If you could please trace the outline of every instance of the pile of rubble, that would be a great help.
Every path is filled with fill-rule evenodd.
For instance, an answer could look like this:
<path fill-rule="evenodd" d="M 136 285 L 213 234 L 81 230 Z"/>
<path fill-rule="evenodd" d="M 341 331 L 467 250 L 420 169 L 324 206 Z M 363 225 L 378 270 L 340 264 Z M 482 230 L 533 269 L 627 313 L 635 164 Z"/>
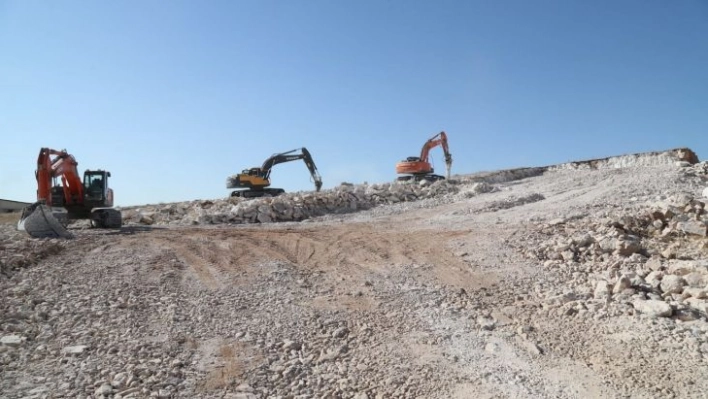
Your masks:
<path fill-rule="evenodd" d="M 678 194 L 643 206 L 632 212 L 608 217 L 596 222 L 553 220 L 542 229 L 542 234 L 553 236 L 526 252 L 527 256 L 543 261 L 545 267 L 561 272 L 569 277 L 570 291 L 547 293 L 549 306 L 557 306 L 571 315 L 588 309 L 588 305 L 609 302 L 621 305 L 613 311 L 620 314 L 636 312 L 654 317 L 674 317 L 684 321 L 706 318 L 708 314 L 708 219 L 707 199 L 694 198 L 687 194 Z"/>
<path fill-rule="evenodd" d="M 603 169 L 633 167 L 639 167 L 669 165 L 675 164 L 686 167 L 700 163 L 698 157 L 692 150 L 685 148 L 677 148 L 671 150 L 656 152 L 629 154 L 598 159 L 572 162 L 561 164 L 549 167 L 548 170 L 567 169 Z M 703 166 L 708 166 L 704 161 Z"/>
<path fill-rule="evenodd" d="M 541 175 L 547 171 L 548 167 L 527 167 L 525 168 L 520 168 L 487 172 L 479 172 L 472 175 L 463 176 L 459 177 L 459 181 L 464 184 L 467 183 L 483 182 L 491 184 L 498 184 L 537 176 Z"/>
<path fill-rule="evenodd" d="M 299 221 L 328 214 L 346 213 L 368 209 L 380 205 L 414 201 L 458 193 L 461 189 L 455 180 L 443 180 L 432 183 L 423 180 L 419 183 L 397 182 L 393 183 L 356 185 L 344 183 L 334 189 L 318 192 L 288 193 L 275 197 L 263 197 L 255 199 L 248 199 L 237 197 L 231 197 L 227 199 L 207 200 L 148 206 L 122 210 L 124 224 L 161 225 L 191 225 L 261 223 Z M 470 190 L 480 192 L 491 190 L 490 186 L 477 184 Z"/>
<path fill-rule="evenodd" d="M 9 277 L 18 269 L 31 266 L 39 262 L 44 259 L 57 254 L 63 251 L 66 245 L 65 241 L 56 239 L 42 240 L 31 239 L 25 232 L 16 230 L 14 225 L 0 225 L 0 274 Z"/>

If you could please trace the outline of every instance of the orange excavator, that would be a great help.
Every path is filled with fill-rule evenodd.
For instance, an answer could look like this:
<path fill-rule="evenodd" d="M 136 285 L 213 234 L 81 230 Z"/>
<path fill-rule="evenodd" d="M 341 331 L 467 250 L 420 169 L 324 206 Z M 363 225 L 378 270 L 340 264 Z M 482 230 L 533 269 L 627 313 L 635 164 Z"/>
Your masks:
<path fill-rule="evenodd" d="M 396 177 L 398 181 L 404 181 L 413 180 L 418 181 L 425 180 L 433 182 L 447 178 L 449 179 L 452 162 L 452 157 L 449 151 L 447 136 L 444 131 L 434 136 L 425 142 L 423 146 L 419 157 L 410 157 L 397 163 L 395 172 L 401 176 Z M 442 146 L 446 167 L 446 176 L 436 175 L 432 166 L 429 160 L 429 156 L 430 150 L 438 146 Z"/>
<path fill-rule="evenodd" d="M 77 168 L 78 164 L 74 156 L 64 150 L 60 151 L 48 148 L 41 148 L 37 161 L 37 169 L 35 173 L 38 186 L 37 195 L 37 202 L 24 209 L 17 228 L 26 231 L 34 237 L 66 237 L 71 235 L 65 230 L 69 220 L 90 219 L 92 227 L 111 228 L 120 228 L 122 224 L 121 212 L 113 208 L 113 190 L 108 187 L 108 178 L 112 175 L 106 170 L 86 170 L 83 175 L 83 183 Z M 60 178 L 61 184 L 57 183 Z"/>

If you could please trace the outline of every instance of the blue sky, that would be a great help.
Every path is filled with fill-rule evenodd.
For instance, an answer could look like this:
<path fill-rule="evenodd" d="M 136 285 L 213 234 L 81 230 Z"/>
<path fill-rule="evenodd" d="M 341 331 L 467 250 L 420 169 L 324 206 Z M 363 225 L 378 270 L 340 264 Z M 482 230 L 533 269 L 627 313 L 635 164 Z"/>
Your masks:
<path fill-rule="evenodd" d="M 80 167 L 110 169 L 118 206 L 226 197 L 225 177 L 261 163 L 271 154 L 305 146 L 311 151 L 327 189 L 344 182 L 392 182 L 395 162 L 418 153 L 423 142 L 443 129 L 449 134 L 454 173 L 546 164 L 687 146 L 704 159 L 708 153 L 708 1 L 625 0 L 621 1 L 547 0 L 453 1 L 373 0 L 93 1 L 0 1 L 0 198 L 33 202 L 35 195 L 34 164 L 40 147 L 65 148 L 77 157 Z M 308 172 L 302 161 L 274 166 L 271 186 L 293 191 L 313 189 Z M 445 170 L 440 148 L 431 153 L 438 172 Z"/>

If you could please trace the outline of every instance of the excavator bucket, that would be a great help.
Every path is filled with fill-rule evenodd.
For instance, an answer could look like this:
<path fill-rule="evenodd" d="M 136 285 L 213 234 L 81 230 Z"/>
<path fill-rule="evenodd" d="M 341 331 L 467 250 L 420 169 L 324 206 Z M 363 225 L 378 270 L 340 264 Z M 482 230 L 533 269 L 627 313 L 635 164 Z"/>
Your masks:
<path fill-rule="evenodd" d="M 17 225 L 18 230 L 26 231 L 31 236 L 37 238 L 72 238 L 71 233 L 67 230 L 65 221 L 67 220 L 65 212 L 53 211 L 51 207 L 47 206 L 39 202 L 25 208 Z"/>

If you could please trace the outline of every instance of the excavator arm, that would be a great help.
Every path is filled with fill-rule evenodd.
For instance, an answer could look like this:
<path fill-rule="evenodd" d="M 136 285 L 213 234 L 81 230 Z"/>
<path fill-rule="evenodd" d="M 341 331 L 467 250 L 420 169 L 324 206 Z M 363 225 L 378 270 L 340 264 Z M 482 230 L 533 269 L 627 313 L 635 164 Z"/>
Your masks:
<path fill-rule="evenodd" d="M 69 154 L 64 150 L 60 151 L 48 148 L 41 148 L 38 158 L 37 163 L 36 177 L 38 185 L 37 200 L 44 203 L 48 206 L 54 205 L 51 190 L 53 180 L 60 176 L 62 182 L 65 204 L 72 204 L 81 203 L 84 196 L 84 188 L 77 168 L 78 164 L 73 155 Z"/>
<path fill-rule="evenodd" d="M 303 159 L 311 175 L 313 181 L 315 185 L 317 191 L 319 192 L 322 186 L 322 180 L 321 176 L 318 171 L 311 156 L 311 155 L 307 149 L 303 147 L 302 150 L 303 155 Z"/>
<path fill-rule="evenodd" d="M 422 147 L 420 159 L 424 162 L 429 163 L 429 154 L 430 150 L 438 146 L 442 146 L 446 166 L 447 174 L 446 174 L 448 179 L 450 171 L 452 162 L 452 157 L 449 151 L 447 136 L 444 131 L 438 134 L 427 141 Z"/>
<path fill-rule="evenodd" d="M 272 167 L 278 164 L 302 159 L 305 163 L 310 173 L 316 187 L 316 191 L 319 191 L 322 185 L 321 177 L 315 165 L 311 155 L 307 149 L 303 147 L 299 154 L 294 154 L 298 149 L 293 150 L 273 155 L 264 162 L 261 167 L 261 174 L 264 179 L 269 179 Z"/>

